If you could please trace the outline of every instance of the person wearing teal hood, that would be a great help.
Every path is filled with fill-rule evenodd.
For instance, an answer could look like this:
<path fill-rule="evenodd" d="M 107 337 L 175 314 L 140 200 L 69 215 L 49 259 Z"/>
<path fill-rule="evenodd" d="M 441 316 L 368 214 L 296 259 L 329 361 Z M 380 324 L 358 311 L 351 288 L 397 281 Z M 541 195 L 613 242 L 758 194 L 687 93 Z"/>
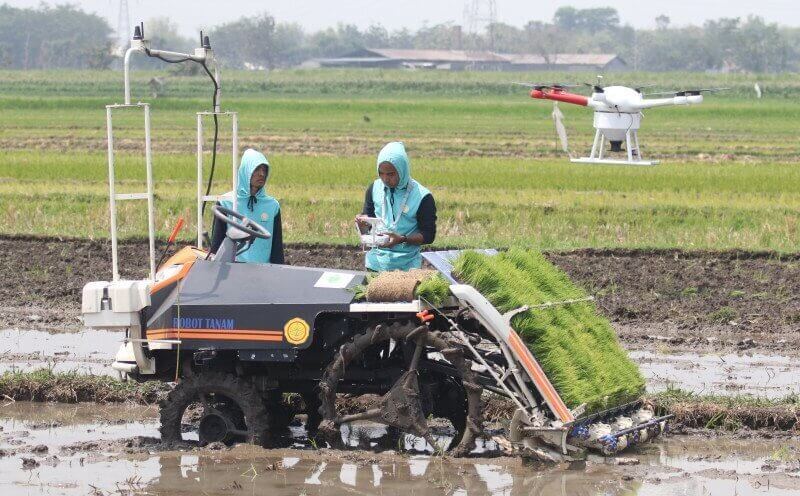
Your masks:
<path fill-rule="evenodd" d="M 364 206 L 360 215 L 356 216 L 356 221 L 362 230 L 369 228 L 363 220 L 365 216 L 382 218 L 389 233 L 389 242 L 381 247 L 372 248 L 366 255 L 365 265 L 370 270 L 379 272 L 393 270 L 407 271 L 416 268 L 420 268 L 422 264 L 421 245 L 433 243 L 436 233 L 436 206 L 432 193 L 411 177 L 410 161 L 402 142 L 392 142 L 384 146 L 377 157 L 377 172 L 379 177 L 366 190 Z"/>
<path fill-rule="evenodd" d="M 264 154 L 253 149 L 247 149 L 243 154 L 237 177 L 236 211 L 257 222 L 271 233 L 271 237 L 267 239 L 256 238 L 250 248 L 236 257 L 237 262 L 284 264 L 284 258 L 280 206 L 278 201 L 267 194 L 265 188 L 270 172 L 270 166 Z M 215 218 L 212 241 L 210 251 L 215 254 L 225 237 L 227 224 Z M 225 196 L 231 199 L 220 200 L 219 205 L 229 209 L 233 209 L 233 192 L 229 192 Z"/>

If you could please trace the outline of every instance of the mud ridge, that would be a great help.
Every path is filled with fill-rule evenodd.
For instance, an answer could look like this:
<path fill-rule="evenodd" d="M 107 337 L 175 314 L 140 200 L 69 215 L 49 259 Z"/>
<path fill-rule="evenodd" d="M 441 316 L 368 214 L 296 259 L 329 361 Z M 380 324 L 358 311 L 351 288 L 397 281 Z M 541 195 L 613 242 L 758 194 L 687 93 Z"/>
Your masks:
<path fill-rule="evenodd" d="M 679 433 L 689 429 L 699 429 L 703 431 L 736 431 L 738 436 L 755 431 L 759 437 L 769 437 L 770 433 L 800 434 L 800 403 L 792 398 L 772 401 L 733 397 L 695 396 L 675 390 L 648 396 L 645 400 L 661 413 L 670 413 L 676 416 L 670 423 Z M 126 403 L 153 405 L 165 397 L 171 388 L 170 384 L 153 381 L 144 383 L 124 382 L 107 376 L 90 376 L 72 373 L 58 374 L 45 369 L 27 373 L 9 373 L 0 375 L 0 398 L 19 401 L 74 403 Z M 513 402 L 495 395 L 485 395 L 484 400 L 484 419 L 491 425 L 502 426 L 507 425 L 514 411 Z M 379 397 L 372 395 L 358 396 L 340 395 L 337 401 L 337 409 L 341 415 L 363 411 L 375 406 Z M 302 402 L 293 401 L 293 397 L 286 397 L 287 405 L 296 410 L 302 407 Z"/>
<path fill-rule="evenodd" d="M 169 384 L 153 381 L 139 384 L 131 381 L 121 381 L 109 376 L 89 375 L 74 373 L 54 373 L 47 369 L 24 373 L 7 373 L 0 375 L 0 398 L 16 401 L 75 403 L 89 402 L 98 403 L 113 403 L 128 402 L 149 405 L 157 403 L 170 389 Z"/>
<path fill-rule="evenodd" d="M 767 431 L 789 431 L 797 435 L 800 424 L 797 417 L 800 412 L 797 406 L 787 405 L 761 406 L 729 406 L 707 401 L 698 402 L 683 402 L 671 405 L 664 410 L 675 415 L 672 425 L 689 428 L 718 429 L 733 431 L 738 431 L 745 429 Z"/>

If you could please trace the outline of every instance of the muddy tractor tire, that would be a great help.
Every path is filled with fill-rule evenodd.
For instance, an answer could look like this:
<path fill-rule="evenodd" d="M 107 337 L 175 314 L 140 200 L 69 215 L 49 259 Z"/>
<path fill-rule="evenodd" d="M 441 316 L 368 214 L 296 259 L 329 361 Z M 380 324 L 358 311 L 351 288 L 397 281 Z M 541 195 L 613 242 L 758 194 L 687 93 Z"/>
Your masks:
<path fill-rule="evenodd" d="M 261 395 L 251 383 L 234 375 L 216 372 L 205 372 L 180 381 L 160 405 L 161 436 L 164 443 L 183 443 L 184 416 L 191 405 L 198 405 L 202 410 L 196 415 L 199 419 L 198 432 L 199 445 L 203 445 L 217 441 L 229 444 L 240 442 L 266 446 L 272 438 L 270 430 L 269 415 Z"/>
<path fill-rule="evenodd" d="M 302 397 L 305 408 L 305 411 L 307 418 L 305 427 L 309 438 L 314 438 L 317 434 L 319 425 L 322 420 L 322 417 L 319 410 L 321 405 L 318 394 L 314 393 L 303 393 Z"/>
<path fill-rule="evenodd" d="M 344 344 L 326 369 L 319 386 L 320 412 L 322 419 L 319 430 L 325 440 L 332 443 L 339 441 L 339 426 L 352 421 L 369 419 L 388 426 L 393 430 L 411 433 L 426 440 L 435 450 L 442 449 L 434 440 L 426 417 L 430 415 L 448 419 L 457 432 L 445 450 L 456 456 L 466 456 L 475 446 L 475 439 L 482 435 L 482 390 L 461 346 L 445 334 L 422 326 L 396 324 L 378 325 L 355 337 L 351 342 Z M 337 412 L 336 404 L 339 381 L 343 378 L 350 363 L 364 354 L 367 348 L 391 341 L 401 344 L 416 344 L 413 358 L 408 361 L 406 370 L 379 402 L 378 406 L 357 414 L 340 416 Z M 440 398 L 461 408 L 448 408 L 436 402 L 426 403 L 420 393 L 418 364 L 424 348 L 439 353 L 457 370 L 458 378 L 442 376 L 441 383 L 449 386 L 447 398 Z"/>

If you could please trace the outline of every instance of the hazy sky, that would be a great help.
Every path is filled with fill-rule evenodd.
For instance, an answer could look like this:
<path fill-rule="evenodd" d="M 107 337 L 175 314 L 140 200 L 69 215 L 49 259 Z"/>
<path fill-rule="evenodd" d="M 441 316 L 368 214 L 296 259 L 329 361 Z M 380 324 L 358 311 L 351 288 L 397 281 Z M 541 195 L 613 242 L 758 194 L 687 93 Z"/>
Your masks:
<path fill-rule="evenodd" d="M 158 16 L 167 16 L 178 24 L 182 34 L 194 36 L 197 30 L 254 13 L 268 11 L 279 21 L 297 22 L 309 29 L 317 29 L 334 25 L 339 22 L 353 23 L 363 28 L 377 22 L 390 30 L 403 27 L 418 28 L 425 22 L 434 24 L 451 21 L 460 24 L 464 23 L 465 4 L 473 2 L 465 0 L 299 0 L 292 1 L 237 0 L 128 0 L 131 23 Z M 533 0 L 496 0 L 498 21 L 520 26 L 529 20 L 550 20 L 559 5 L 570 5 L 581 8 L 603 6 L 617 7 L 623 23 L 629 23 L 637 27 L 653 27 L 655 16 L 666 13 L 677 25 L 698 24 L 710 18 L 758 15 L 769 21 L 794 26 L 800 25 L 800 9 L 794 0 L 729 0 L 725 1 L 681 0 L 644 1 L 640 0 L 565 0 L 558 2 L 544 2 Z M 108 18 L 112 27 L 116 28 L 119 0 L 49 0 L 50 4 L 69 3 L 78 4 L 85 10 L 95 12 Z M 28 7 L 40 5 L 41 0 L 0 0 L 13 6 Z"/>

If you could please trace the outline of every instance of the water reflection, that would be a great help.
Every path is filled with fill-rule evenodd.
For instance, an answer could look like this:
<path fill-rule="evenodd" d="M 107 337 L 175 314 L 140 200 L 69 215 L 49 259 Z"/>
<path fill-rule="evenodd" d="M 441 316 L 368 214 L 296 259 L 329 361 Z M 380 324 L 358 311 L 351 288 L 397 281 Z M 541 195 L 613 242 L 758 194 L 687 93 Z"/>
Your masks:
<path fill-rule="evenodd" d="M 214 456 L 159 456 L 159 473 L 146 488 L 149 493 L 173 495 L 220 494 L 235 490 L 257 495 L 294 495 L 298 494 L 331 495 L 347 494 L 418 495 L 488 495 L 505 496 L 528 495 L 598 495 L 609 496 L 635 493 L 641 483 L 623 481 L 611 467 L 602 466 L 590 473 L 583 469 L 567 470 L 556 467 L 545 468 L 527 466 L 514 459 L 482 460 L 451 460 L 418 455 L 410 457 L 358 456 L 340 452 L 303 452 L 307 457 L 262 457 L 258 449 L 237 448 Z"/>
<path fill-rule="evenodd" d="M 375 453 L 359 450 L 341 452 L 290 449 L 269 451 L 250 446 L 238 446 L 232 449 L 158 452 L 157 444 L 142 444 L 140 436 L 157 436 L 153 409 L 137 407 L 100 407 L 96 405 L 41 405 L 20 403 L 0 408 L 0 474 L 0 495 L 55 494 L 61 495 L 112 494 L 217 495 L 229 494 L 308 495 L 372 494 L 412 496 L 452 495 L 565 495 L 610 496 L 634 494 L 649 496 L 680 494 L 714 495 L 800 495 L 800 442 L 796 439 L 755 440 L 713 439 L 686 436 L 666 438 L 657 443 L 644 445 L 626 456 L 635 456 L 641 463 L 635 466 L 618 466 L 594 456 L 585 467 L 534 466 L 512 457 L 453 459 L 417 454 Z M 23 469 L 22 458 L 36 461 Z M 47 446 L 45 453 L 38 446 Z"/>

